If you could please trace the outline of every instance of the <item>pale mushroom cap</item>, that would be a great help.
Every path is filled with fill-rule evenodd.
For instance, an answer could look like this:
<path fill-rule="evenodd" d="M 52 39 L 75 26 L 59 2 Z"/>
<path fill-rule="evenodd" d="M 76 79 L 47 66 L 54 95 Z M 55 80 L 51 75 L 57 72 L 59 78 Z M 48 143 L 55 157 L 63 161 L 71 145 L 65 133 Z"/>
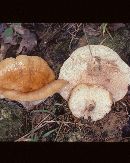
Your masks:
<path fill-rule="evenodd" d="M 83 117 L 85 118 L 83 119 L 88 119 L 89 115 L 91 117 L 92 121 L 96 121 L 101 119 L 107 114 L 111 111 L 112 99 L 112 98 L 109 92 L 102 87 L 100 86 L 93 85 L 79 84 L 72 90 L 69 101 L 69 107 L 72 112 L 73 115 L 78 118 Z"/>
<path fill-rule="evenodd" d="M 5 59 L 0 62 L 0 89 L 14 90 L 22 92 L 28 92 L 36 90 L 42 87 L 55 79 L 55 76 L 53 71 L 49 66 L 46 61 L 41 58 L 42 57 L 34 56 L 21 55 L 15 58 L 9 58 Z"/>
<path fill-rule="evenodd" d="M 77 84 L 82 83 L 97 85 L 103 86 L 106 89 L 111 93 L 114 100 L 117 101 L 123 98 L 127 92 L 128 86 L 129 83 L 130 85 L 130 69 L 128 65 L 122 60 L 116 52 L 109 48 L 105 46 L 101 45 L 90 45 L 90 49 L 89 50 L 89 46 L 86 46 L 79 48 L 72 53 L 70 57 L 66 60 L 60 70 L 59 79 L 63 79 L 69 81 L 69 84 L 60 91 L 61 96 L 66 100 L 68 100 L 70 95 L 71 91 Z M 91 48 L 91 52 L 90 54 L 90 50 Z M 92 57 L 91 55 L 92 52 Z"/>

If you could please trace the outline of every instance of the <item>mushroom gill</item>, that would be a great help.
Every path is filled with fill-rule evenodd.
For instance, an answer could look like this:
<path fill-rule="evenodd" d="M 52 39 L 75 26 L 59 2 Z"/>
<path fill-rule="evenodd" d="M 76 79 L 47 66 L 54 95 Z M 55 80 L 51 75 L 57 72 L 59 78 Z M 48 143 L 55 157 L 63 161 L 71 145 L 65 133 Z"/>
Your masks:
<path fill-rule="evenodd" d="M 79 117 L 77 118 L 83 117 L 86 119 L 88 119 L 88 117 L 92 117 L 90 118 L 94 121 L 96 121 L 103 118 L 106 114 L 110 112 L 112 103 L 112 98 L 109 92 L 102 87 L 101 86 L 91 85 L 83 84 L 79 84 L 72 90 L 68 103 L 69 103 L 69 107 L 75 117 Z"/>

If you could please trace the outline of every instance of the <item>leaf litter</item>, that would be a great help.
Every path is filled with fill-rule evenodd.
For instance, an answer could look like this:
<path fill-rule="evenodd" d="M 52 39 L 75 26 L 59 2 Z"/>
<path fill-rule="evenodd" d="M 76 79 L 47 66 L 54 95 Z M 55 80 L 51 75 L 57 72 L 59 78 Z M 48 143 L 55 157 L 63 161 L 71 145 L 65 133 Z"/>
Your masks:
<path fill-rule="evenodd" d="M 62 127 L 58 137 L 57 141 L 62 141 L 69 140 L 69 134 L 74 135 L 71 133 L 79 133 L 84 134 L 84 138 L 80 139 L 82 141 L 107 141 L 108 137 L 103 138 L 100 131 L 102 130 L 102 133 L 106 131 L 110 131 L 107 124 L 109 117 L 108 115 L 102 122 L 105 128 L 101 129 L 102 126 L 97 124 L 90 124 L 90 131 L 94 131 L 93 135 L 89 133 L 88 128 L 84 128 L 87 126 L 87 121 L 85 125 L 80 125 L 80 119 L 78 123 L 74 122 L 78 120 L 74 118 L 70 112 L 66 103 L 66 102 L 61 99 L 59 102 L 59 95 L 56 101 L 53 96 L 46 101 L 47 104 L 43 103 L 38 106 L 43 105 L 43 109 L 38 107 L 33 111 L 26 111 L 26 114 L 33 115 L 31 118 L 26 120 L 30 122 L 33 118 L 34 120 L 32 129 L 39 123 L 43 120 L 44 116 L 49 114 L 50 118 L 45 126 L 44 125 L 45 122 L 41 123 L 39 128 L 36 128 L 36 132 L 31 135 L 34 137 L 25 137 L 28 138 L 23 141 L 39 141 L 38 132 L 42 134 L 43 138 L 49 138 L 49 141 L 55 139 L 55 134 L 53 137 L 53 133 L 57 133 L 60 128 L 58 122 L 64 122 L 64 126 Z M 18 54 L 31 52 L 37 45 L 37 39 L 35 33 L 31 32 L 30 28 L 28 29 L 24 27 L 21 23 L 1 23 L 0 26 L 0 40 L 1 38 L 0 60 L 6 57 L 7 52 L 11 46 L 20 45 L 16 50 L 17 55 Z M 72 46 L 71 51 L 65 51 L 70 46 L 61 46 L 62 51 L 57 50 L 56 54 L 54 50 L 53 54 L 51 49 L 56 49 L 57 42 L 61 39 L 61 45 L 67 40 L 69 44 L 69 39 L 71 40 L 72 35 L 67 35 L 67 31 L 73 34 L 74 33 L 76 38 L 80 40 L 83 37 L 77 34 L 82 32 L 82 22 L 79 29 L 79 24 L 74 23 L 63 25 L 64 29 L 60 26 L 56 25 L 58 33 L 56 35 L 52 28 L 56 23 L 52 23 L 48 32 L 48 28 L 45 28 L 47 40 L 46 49 L 46 59 L 49 63 L 51 59 L 52 65 L 60 65 L 59 69 L 63 61 L 57 60 L 56 57 L 62 55 L 60 54 L 66 55 L 70 53 L 77 45 Z M 102 32 L 100 28 L 101 23 L 85 23 L 85 30 L 88 36 L 96 38 L 100 36 L 102 38 Z M 46 48 L 42 45 L 45 41 L 44 29 L 42 29 L 42 24 L 45 26 L 46 23 L 42 23 L 40 24 L 43 34 L 42 40 L 39 46 L 41 48 L 40 52 L 43 58 L 44 58 L 42 51 Z M 113 124 L 115 125 L 112 131 L 112 137 L 114 140 L 121 141 L 116 136 L 117 133 L 114 128 L 120 125 L 115 122 L 111 122 L 110 129 Z M 115 31 L 123 27 L 123 23 L 116 25 L 111 25 L 113 24 L 108 24 L 108 28 L 110 32 L 112 31 L 111 26 L 113 27 Z M 57 102 L 60 107 L 61 113 L 57 115 L 54 111 L 54 106 L 58 107 Z M 119 115 L 114 112 L 115 115 L 119 120 L 120 114 Z M 120 123 L 122 122 L 121 127 L 126 123 L 121 120 L 120 119 Z M 35 32 L 41 36 L 40 32 L 37 29 Z M 52 109 L 56 116 L 51 115 Z M 57 72 L 58 71 L 54 66 L 54 70 Z M 18 43 L 18 37 L 21 40 Z M 113 117 L 113 112 L 110 117 Z M 98 131 L 100 136 L 98 138 Z M 62 112 L 63 109 L 66 112 Z M 118 23 L 113 23 L 116 24 Z M 124 114 L 123 110 L 122 111 Z M 121 130 L 120 133 L 121 135 Z"/>

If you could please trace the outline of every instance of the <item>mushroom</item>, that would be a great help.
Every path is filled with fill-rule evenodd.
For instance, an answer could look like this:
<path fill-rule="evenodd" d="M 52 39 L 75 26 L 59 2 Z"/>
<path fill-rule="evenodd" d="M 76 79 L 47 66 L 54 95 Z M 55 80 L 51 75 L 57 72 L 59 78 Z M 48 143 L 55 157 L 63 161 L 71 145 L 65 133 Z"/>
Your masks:
<path fill-rule="evenodd" d="M 59 79 L 67 80 L 70 83 L 63 87 L 60 91 L 61 96 L 66 100 L 70 102 L 69 103 L 70 110 L 74 113 L 74 108 L 69 100 L 72 99 L 73 93 L 71 92 L 78 92 L 74 90 L 76 89 L 78 85 L 83 83 L 85 84 L 99 87 L 100 86 L 102 87 L 102 91 L 103 93 L 104 89 L 110 93 L 112 98 L 112 101 L 115 102 L 123 98 L 127 92 L 128 86 L 129 83 L 130 85 L 130 69 L 128 65 L 121 59 L 117 53 L 108 47 L 101 45 L 86 45 L 88 46 L 81 47 L 75 50 L 70 56 L 64 63 L 60 70 Z M 92 120 L 96 120 L 96 116 L 95 119 L 91 114 L 91 110 L 88 115 L 91 115 Z M 77 117 L 80 117 L 78 113 L 77 114 L 73 114 Z M 101 98 L 107 102 L 107 101 L 104 96 L 104 97 Z M 88 117 L 86 114 L 84 117 L 86 120 Z M 84 98 L 86 99 L 83 94 L 81 102 Z M 91 95 L 88 93 L 87 98 L 89 99 L 90 98 L 88 95 Z M 96 100 L 96 104 L 101 102 Z M 95 95 L 97 90 L 98 93 L 98 89 L 95 89 Z M 89 89 L 90 93 L 93 89 Z M 99 115 L 101 110 L 100 110 L 99 108 L 99 114 L 98 112 Z M 85 85 L 85 90 L 87 90 L 86 87 Z M 94 99 L 94 95 L 92 99 L 90 100 Z M 108 99 L 109 103 L 111 102 Z M 83 116 L 83 114 L 80 115 Z M 103 118 L 102 115 L 101 118 Z M 110 108 L 110 103 L 109 106 Z"/>
<path fill-rule="evenodd" d="M 37 56 L 33 56 L 21 55 L 14 58 L 7 58 L 1 61 L 0 64 L 0 98 L 7 98 L 13 100 L 15 100 L 21 103 L 25 106 L 32 106 L 37 104 L 44 100 L 48 97 L 59 91 L 67 82 L 68 81 L 60 80 L 55 80 L 55 75 L 53 71 L 49 66 L 46 61 L 41 58 Z"/>
<path fill-rule="evenodd" d="M 85 117 L 83 118 L 88 119 L 88 117 L 92 117 L 90 118 L 94 121 L 96 121 L 104 117 L 104 115 L 105 115 L 110 112 L 112 103 L 112 98 L 110 93 L 102 87 L 101 86 L 91 85 L 83 84 L 79 84 L 72 90 L 69 101 L 69 107 L 70 107 L 72 112 L 74 116 L 79 118 L 81 117 Z"/>

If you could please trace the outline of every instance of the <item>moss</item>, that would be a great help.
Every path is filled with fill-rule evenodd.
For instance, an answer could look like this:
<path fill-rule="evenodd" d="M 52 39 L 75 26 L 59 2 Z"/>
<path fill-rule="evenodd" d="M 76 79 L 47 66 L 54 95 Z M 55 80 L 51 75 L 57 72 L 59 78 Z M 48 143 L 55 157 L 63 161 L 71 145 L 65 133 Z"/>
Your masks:
<path fill-rule="evenodd" d="M 20 110 L 17 106 L 17 105 L 12 108 L 8 103 L 1 102 L 0 105 L 0 141 L 13 141 L 19 137 L 22 133 L 22 128 L 21 128 L 23 124 L 22 123 L 22 110 Z"/>

